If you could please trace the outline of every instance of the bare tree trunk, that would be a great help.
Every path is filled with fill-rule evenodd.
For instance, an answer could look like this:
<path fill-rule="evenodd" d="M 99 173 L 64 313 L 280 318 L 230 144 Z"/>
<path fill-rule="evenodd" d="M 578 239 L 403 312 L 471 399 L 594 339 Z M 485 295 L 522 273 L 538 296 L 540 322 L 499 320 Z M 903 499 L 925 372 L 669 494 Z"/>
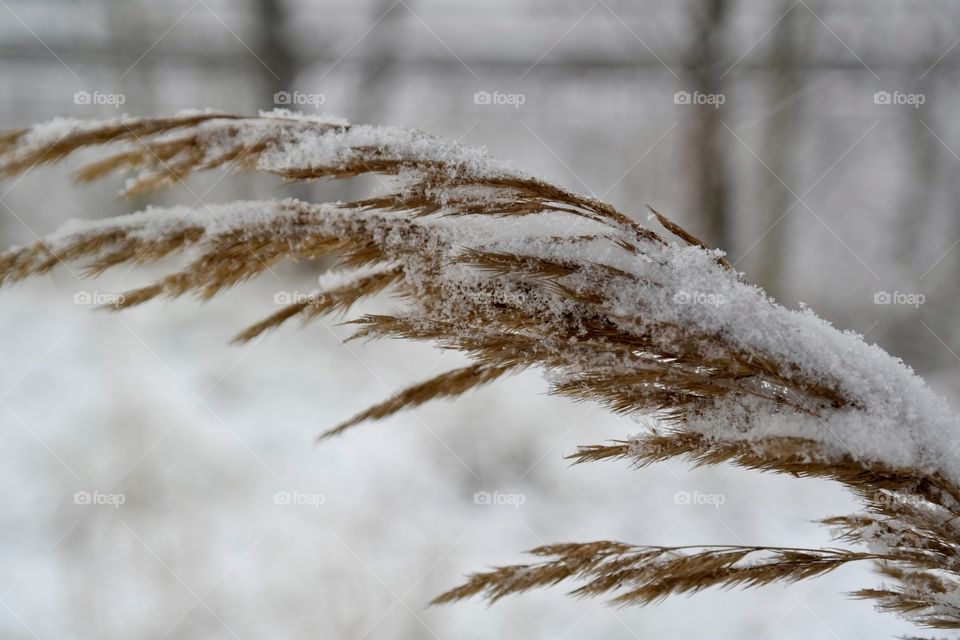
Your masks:
<path fill-rule="evenodd" d="M 795 198 L 779 180 L 783 180 L 796 191 L 792 178 L 800 173 L 796 160 L 803 109 L 802 100 L 804 73 L 800 66 L 804 57 L 803 44 L 803 33 L 808 13 L 794 6 L 791 10 L 789 0 L 785 0 L 777 7 L 778 15 L 787 10 L 774 31 L 774 44 L 770 62 L 770 74 L 767 98 L 767 115 L 763 135 L 763 158 L 776 177 L 764 168 L 760 201 L 763 238 L 757 246 L 758 257 L 756 279 L 774 297 L 783 299 L 785 282 L 784 275 L 789 257 L 788 240 L 792 214 L 796 214 Z M 792 212 L 784 215 L 793 206 Z"/>
<path fill-rule="evenodd" d="M 353 102 L 353 118 L 358 122 L 374 123 L 383 119 L 391 96 L 397 94 L 394 90 L 403 37 L 402 23 L 408 12 L 403 5 L 395 5 L 394 0 L 379 0 L 372 4 L 371 21 L 380 19 L 378 24 L 368 36 L 369 52 L 362 64 Z M 413 2 L 407 2 L 412 9 Z"/>
<path fill-rule="evenodd" d="M 723 105 L 702 104 L 693 106 L 695 117 L 691 131 L 690 149 L 692 154 L 692 172 L 694 202 L 699 221 L 692 226 L 707 244 L 728 250 L 732 249 L 732 233 L 730 228 L 728 163 L 724 151 Z M 685 65 L 692 90 L 709 95 L 722 95 L 723 81 L 719 78 L 722 74 L 724 24 L 729 12 L 728 0 L 707 0 L 692 4 L 693 40 Z"/>
<path fill-rule="evenodd" d="M 948 254 L 926 278 L 920 278 L 947 247 L 930 252 L 936 244 L 935 237 L 938 229 L 946 229 L 952 243 L 958 228 L 955 215 L 943 219 L 936 194 L 949 192 L 949 187 L 940 185 L 944 149 L 932 132 L 942 131 L 944 127 L 937 122 L 936 115 L 921 108 L 904 108 L 903 113 L 909 124 L 904 128 L 902 147 L 908 158 L 908 177 L 899 195 L 891 245 L 898 273 L 897 280 L 900 290 L 938 293 L 926 308 L 924 319 L 932 331 L 950 343 L 956 340 L 958 311 L 957 296 L 956 260 L 951 261 Z M 910 362 L 937 362 L 941 349 L 939 342 L 928 343 L 916 340 L 915 328 L 917 324 L 915 314 L 900 314 L 893 317 L 878 327 L 884 343 L 892 352 Z M 928 104 L 933 102 L 937 78 L 915 88 L 924 95 Z"/>
<path fill-rule="evenodd" d="M 260 30 L 256 55 L 262 62 L 261 82 L 263 86 L 262 92 L 265 108 L 274 108 L 273 94 L 278 91 L 292 91 L 299 71 L 295 57 L 287 44 L 292 40 L 286 35 L 287 15 L 282 2 L 278 0 L 254 0 Z"/>
<path fill-rule="evenodd" d="M 893 245 L 898 265 L 902 267 L 907 278 L 915 278 L 928 267 L 922 263 L 929 258 L 923 250 L 924 231 L 933 220 L 932 197 L 937 191 L 937 184 L 940 171 L 942 147 L 927 126 L 936 131 L 935 115 L 916 108 L 904 109 L 909 124 L 903 145 L 909 157 L 910 174 L 908 183 L 901 195 L 899 209 L 899 224 L 896 231 L 896 241 Z M 927 103 L 932 102 L 935 84 L 932 82 L 922 89 Z"/>
<path fill-rule="evenodd" d="M 412 1 L 407 3 L 410 9 L 395 4 L 394 0 L 377 0 L 370 5 L 370 22 L 377 24 L 367 36 L 368 52 L 360 67 L 358 80 L 354 90 L 350 118 L 353 122 L 368 123 L 381 123 L 389 121 L 389 110 L 391 96 L 397 95 L 395 89 L 403 39 L 403 21 L 414 8 Z M 344 199 L 350 200 L 360 197 L 365 191 L 355 180 L 343 185 Z"/>
<path fill-rule="evenodd" d="M 254 0 L 254 7 L 257 13 L 259 33 L 257 39 L 256 55 L 262 63 L 259 67 L 261 71 L 259 81 L 261 86 L 258 99 L 263 103 L 263 108 L 269 110 L 281 105 L 296 110 L 296 106 L 275 104 L 274 95 L 277 91 L 293 92 L 299 89 L 296 85 L 300 70 L 293 52 L 289 46 L 291 40 L 285 32 L 288 18 L 283 2 L 279 0 Z M 310 184 L 298 184 L 286 185 L 282 187 L 288 196 L 304 200 L 310 200 L 312 188 Z"/>

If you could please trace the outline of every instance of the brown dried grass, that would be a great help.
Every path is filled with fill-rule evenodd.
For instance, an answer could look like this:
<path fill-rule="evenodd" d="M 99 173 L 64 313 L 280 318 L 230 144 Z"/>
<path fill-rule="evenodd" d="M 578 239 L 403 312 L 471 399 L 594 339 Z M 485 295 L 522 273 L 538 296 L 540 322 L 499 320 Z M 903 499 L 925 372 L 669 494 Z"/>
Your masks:
<path fill-rule="evenodd" d="M 620 413 L 663 412 L 675 428 L 609 444 L 581 448 L 571 458 L 577 463 L 623 459 L 640 466 L 671 459 L 685 459 L 698 466 L 728 463 L 755 470 L 834 480 L 854 490 L 864 501 L 865 513 L 826 519 L 845 543 L 868 544 L 882 536 L 889 551 L 883 554 L 839 549 L 791 549 L 769 546 L 643 547 L 614 542 L 550 545 L 531 551 L 546 560 L 479 573 L 433 601 L 440 604 L 478 595 L 493 601 L 510 594 L 576 580 L 575 597 L 611 595 L 615 604 L 647 604 L 673 594 L 692 593 L 711 587 L 754 587 L 815 577 L 851 562 L 870 560 L 896 585 L 854 593 L 931 628 L 960 628 L 960 613 L 943 596 L 956 591 L 960 564 L 960 489 L 941 476 L 917 469 L 897 469 L 844 456 L 826 455 L 816 441 L 781 437 L 749 442 L 715 440 L 683 429 L 685 416 L 707 412 L 718 398 L 754 396 L 769 401 L 776 411 L 817 415 L 824 409 L 856 405 L 828 375 L 811 380 L 788 364 L 681 326 L 661 325 L 645 332 L 626 331 L 612 320 L 602 293 L 571 284 L 578 273 L 615 280 L 635 277 L 608 266 L 467 248 L 456 261 L 487 272 L 491 278 L 476 284 L 470 295 L 489 300 L 505 287 L 525 298 L 525 303 L 465 304 L 456 327 L 440 313 L 416 319 L 399 315 L 368 315 L 354 320 L 357 338 L 395 337 L 429 341 L 467 353 L 475 363 L 414 385 L 333 428 L 324 438 L 439 397 L 454 397 L 513 372 L 533 366 L 575 373 L 552 391 L 577 400 L 595 400 Z M 379 269 L 290 305 L 237 334 L 235 341 L 248 341 L 296 317 L 305 323 L 330 313 L 343 313 L 361 299 L 386 291 L 413 299 L 429 311 L 440 308 L 445 294 L 439 276 L 450 264 L 428 248 L 431 239 L 417 220 L 439 215 L 527 216 L 561 211 L 609 226 L 608 242 L 637 255 L 647 243 L 664 244 L 668 241 L 605 202 L 578 195 L 532 177 L 474 174 L 467 166 L 358 146 L 335 162 L 271 170 L 286 180 L 297 181 L 371 174 L 413 174 L 414 181 L 396 192 L 329 207 L 285 200 L 267 207 L 277 220 L 224 226 L 212 233 L 202 224 L 173 225 L 157 239 L 143 235 L 137 223 L 107 224 L 77 233 L 53 247 L 44 240 L 0 255 L 0 285 L 47 272 L 59 263 L 86 260 L 85 273 L 93 276 L 122 263 L 145 264 L 192 247 L 196 256 L 179 271 L 125 295 L 117 307 L 130 307 L 158 297 L 191 293 L 205 299 L 255 276 L 280 260 L 335 255 L 347 269 L 374 265 Z M 0 175 L 13 176 L 39 165 L 60 161 L 79 149 L 104 146 L 111 150 L 77 172 L 82 183 L 116 172 L 139 170 L 125 192 L 139 194 L 178 183 L 195 171 L 218 168 L 240 171 L 261 171 L 260 159 L 307 132 L 346 132 L 351 126 L 286 118 L 205 114 L 170 118 L 128 119 L 79 130 L 37 146 L 26 130 L 0 134 Z M 546 322 L 538 291 L 563 298 L 578 313 Z M 651 211 L 670 233 L 690 245 L 705 245 L 657 211 Z M 260 137 L 241 135 L 246 127 L 272 122 Z M 478 200 L 469 191 L 484 187 L 496 196 Z M 555 239 L 568 244 L 596 240 L 591 236 Z M 717 262 L 737 278 L 723 258 Z"/>

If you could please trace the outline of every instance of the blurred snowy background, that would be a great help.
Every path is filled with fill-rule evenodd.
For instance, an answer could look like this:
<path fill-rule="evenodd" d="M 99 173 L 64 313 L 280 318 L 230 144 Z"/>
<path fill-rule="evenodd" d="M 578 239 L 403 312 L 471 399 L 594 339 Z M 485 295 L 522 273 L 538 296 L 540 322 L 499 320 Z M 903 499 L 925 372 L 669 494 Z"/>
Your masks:
<path fill-rule="evenodd" d="M 508 379 L 456 403 L 436 403 L 314 447 L 315 434 L 414 380 L 456 366 L 460 356 L 398 343 L 339 345 L 346 332 L 333 321 L 283 330 L 245 348 L 226 345 L 234 332 L 274 310 L 277 295 L 314 288 L 317 265 L 285 265 L 243 290 L 199 307 L 192 301 L 157 303 L 118 315 L 93 312 L 89 301 L 142 283 L 150 274 L 115 272 L 101 282 L 79 282 L 64 270 L 0 294 L 0 479 L 0 635 L 5 638 L 644 638 L 875 638 L 910 633 L 911 627 L 841 593 L 880 582 L 866 569 L 848 569 L 812 582 L 748 592 L 710 592 L 641 609 L 610 609 L 601 602 L 569 600 L 559 588 L 486 606 L 475 601 L 431 610 L 425 603 L 473 569 L 524 560 L 521 551 L 548 542 L 612 539 L 638 543 L 764 543 L 818 547 L 831 540 L 812 520 L 852 509 L 851 497 L 828 483 L 768 477 L 727 468 L 694 471 L 671 463 L 636 472 L 620 462 L 569 467 L 563 456 L 577 447 L 630 435 L 638 426 L 594 407 L 546 396 L 538 372 Z M 840 327 L 860 332 L 912 365 L 954 403 L 959 394 L 960 126 L 951 112 L 960 96 L 960 6 L 946 1 L 660 1 L 452 0 L 288 1 L 0 0 L 0 127 L 8 129 L 50 118 L 162 114 L 203 106 L 240 113 L 282 107 L 426 129 L 489 150 L 531 172 L 609 200 L 640 217 L 650 202 L 714 246 L 789 307 L 807 304 Z M 283 187 L 268 178 L 200 176 L 181 188 L 132 202 L 116 200 L 119 179 L 83 188 L 68 187 L 69 167 L 55 167 L 0 183 L 0 237 L 5 245 L 27 242 L 69 218 L 116 215 L 153 203 L 196 203 L 290 195 L 323 200 L 356 198 L 368 183 Z"/>

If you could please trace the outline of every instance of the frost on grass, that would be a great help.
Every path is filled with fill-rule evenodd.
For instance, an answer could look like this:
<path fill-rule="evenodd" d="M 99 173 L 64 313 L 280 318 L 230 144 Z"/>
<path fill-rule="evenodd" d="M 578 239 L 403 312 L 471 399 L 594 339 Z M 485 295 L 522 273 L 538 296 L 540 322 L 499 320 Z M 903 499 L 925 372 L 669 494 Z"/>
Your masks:
<path fill-rule="evenodd" d="M 357 337 L 425 340 L 469 354 L 474 364 L 422 381 L 337 426 L 328 435 L 439 397 L 452 397 L 525 368 L 539 367 L 557 394 L 601 403 L 617 413 L 654 417 L 664 426 L 609 444 L 583 448 L 573 456 L 579 462 L 623 457 L 640 465 L 674 457 L 705 465 L 727 462 L 765 471 L 831 478 L 848 486 L 864 500 L 866 512 L 827 519 L 841 539 L 867 547 L 866 553 L 762 547 L 671 549 L 604 543 L 548 546 L 535 552 L 552 560 L 478 574 L 440 602 L 482 593 L 491 598 L 568 579 L 588 580 L 578 595 L 620 592 L 619 602 L 642 603 L 711 586 L 751 586 L 818 575 L 850 561 L 874 560 L 896 586 L 858 593 L 930 627 L 960 626 L 957 589 L 960 507 L 960 427 L 957 415 L 904 364 L 851 332 L 840 332 L 808 310 L 788 311 L 742 278 L 722 256 L 653 210 L 670 235 L 656 231 L 606 203 L 567 191 L 473 150 L 429 134 L 397 127 L 375 127 L 278 111 L 251 118 L 198 111 L 157 119 L 120 118 L 102 122 L 59 121 L 0 136 L 0 174 L 12 175 L 88 147 L 103 147 L 103 156 L 79 169 L 81 182 L 119 171 L 130 175 L 125 191 L 134 194 L 177 184 L 197 170 L 261 171 L 294 180 L 380 175 L 382 190 L 355 202 L 318 204 L 289 200 L 153 209 L 104 221 L 71 223 L 35 244 L 0 255 L 0 282 L 12 282 L 47 271 L 62 262 L 81 262 L 92 275 L 121 263 L 145 263 L 183 251 L 187 266 L 123 297 L 118 306 L 140 304 L 156 297 L 194 294 L 206 298 L 259 274 L 278 261 L 335 256 L 339 261 L 317 290 L 242 331 L 235 339 L 249 340 L 294 318 L 307 322 L 329 313 L 344 313 L 360 298 L 388 292 L 396 299 L 391 313 L 353 317 Z"/>

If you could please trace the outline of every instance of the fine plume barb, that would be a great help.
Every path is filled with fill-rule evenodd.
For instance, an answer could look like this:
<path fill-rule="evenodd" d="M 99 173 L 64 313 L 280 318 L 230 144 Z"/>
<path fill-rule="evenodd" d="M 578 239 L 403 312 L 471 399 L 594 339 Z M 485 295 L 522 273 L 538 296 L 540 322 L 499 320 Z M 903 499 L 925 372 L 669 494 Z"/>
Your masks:
<path fill-rule="evenodd" d="M 176 254 L 186 257 L 182 267 L 117 298 L 116 309 L 189 294 L 205 300 L 254 278 L 282 261 L 330 257 L 337 261 L 315 290 L 238 332 L 233 340 L 246 342 L 296 319 L 303 324 L 330 314 L 347 315 L 357 301 L 387 294 L 394 302 L 390 312 L 346 317 L 355 337 L 420 340 L 465 353 L 472 364 L 421 381 L 330 429 L 327 438 L 437 398 L 452 398 L 525 369 L 541 369 L 557 395 L 597 402 L 618 414 L 650 417 L 654 426 L 605 444 L 583 447 L 571 456 L 575 463 L 620 460 L 639 466 L 676 458 L 699 466 L 726 463 L 760 471 L 833 480 L 851 489 L 862 500 L 863 512 L 824 520 L 847 548 L 797 549 L 772 546 L 649 547 L 610 542 L 550 545 L 532 551 L 541 561 L 472 575 L 464 584 L 436 598 L 437 604 L 477 596 L 494 600 L 529 589 L 576 581 L 575 596 L 607 596 L 617 605 L 646 604 L 711 587 L 748 587 L 813 578 L 851 562 L 874 561 L 887 584 L 853 593 L 927 628 L 960 628 L 960 457 L 958 416 L 909 367 L 852 333 L 839 331 L 809 311 L 786 310 L 742 277 L 722 255 L 651 207 L 650 214 L 665 231 L 657 231 L 607 203 L 563 189 L 474 150 L 423 132 L 276 111 L 251 117 L 199 111 L 166 118 L 120 118 L 104 121 L 59 120 L 0 135 L 0 176 L 13 176 L 92 148 L 98 155 L 77 171 L 82 183 L 116 173 L 128 176 L 123 193 L 137 195 L 179 184 L 195 172 L 212 169 L 273 174 L 288 182 L 376 175 L 385 188 L 353 202 L 315 203 L 291 199 L 159 208 L 98 221 L 72 221 L 46 237 L 0 254 L 0 285 L 12 284 L 69 263 L 91 278 L 119 265 L 146 265 Z"/>
<path fill-rule="evenodd" d="M 478 595 L 492 601 L 534 588 L 553 585 L 572 578 L 584 583 L 570 594 L 577 597 L 612 596 L 611 602 L 618 605 L 649 604 L 674 594 L 689 594 L 708 588 L 758 587 L 778 581 L 792 582 L 821 575 L 850 562 L 869 559 L 882 560 L 884 556 L 836 549 L 796 549 L 771 547 L 725 546 L 693 547 L 644 547 L 612 542 L 550 545 L 531 550 L 533 555 L 552 558 L 535 564 L 501 567 L 471 576 L 465 584 L 438 596 L 432 604 L 443 604 Z"/>

